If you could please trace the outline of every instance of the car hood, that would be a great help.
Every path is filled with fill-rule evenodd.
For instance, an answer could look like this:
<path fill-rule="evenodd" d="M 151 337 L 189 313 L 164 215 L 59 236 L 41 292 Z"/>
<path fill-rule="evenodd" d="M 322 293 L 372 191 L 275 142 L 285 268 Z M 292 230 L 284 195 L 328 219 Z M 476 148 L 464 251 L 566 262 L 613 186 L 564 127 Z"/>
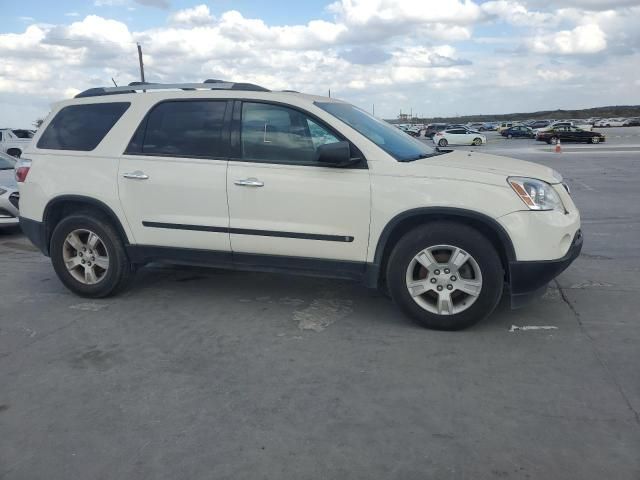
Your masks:
<path fill-rule="evenodd" d="M 15 178 L 15 173 L 13 169 L 9 170 L 0 170 L 0 186 L 5 187 L 12 189 L 17 189 L 17 184 Z"/>
<path fill-rule="evenodd" d="M 414 162 L 417 168 L 426 172 L 432 172 L 432 167 L 438 165 L 446 168 L 466 170 L 473 173 L 470 179 L 474 179 L 476 171 L 484 177 L 494 176 L 499 183 L 503 183 L 506 177 L 515 176 L 527 177 L 539 179 L 552 184 L 562 182 L 562 176 L 551 168 L 539 164 L 502 156 L 458 150 L 444 154 Z"/>

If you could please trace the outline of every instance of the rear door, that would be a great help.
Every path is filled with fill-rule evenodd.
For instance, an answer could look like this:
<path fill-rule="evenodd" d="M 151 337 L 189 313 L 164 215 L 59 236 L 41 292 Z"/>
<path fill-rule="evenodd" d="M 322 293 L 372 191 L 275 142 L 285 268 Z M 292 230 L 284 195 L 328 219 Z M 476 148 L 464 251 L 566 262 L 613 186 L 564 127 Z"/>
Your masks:
<path fill-rule="evenodd" d="M 315 159 L 317 148 L 321 145 L 346 139 L 307 112 L 282 105 L 264 102 L 237 101 L 234 110 L 232 154 L 235 158 L 229 161 L 227 188 L 229 200 L 231 243 L 235 262 L 242 262 L 249 258 L 265 261 L 265 256 L 301 257 L 301 263 L 306 259 L 324 259 L 365 262 L 368 245 L 370 216 L 370 179 L 366 161 L 344 169 L 321 166 Z M 360 155 L 352 145 L 352 157 Z"/>
<path fill-rule="evenodd" d="M 118 184 L 121 204 L 137 244 L 143 245 L 213 250 L 230 253 L 228 228 L 229 222 L 226 189 L 226 177 L 229 131 L 229 120 L 226 116 L 231 114 L 231 102 L 224 100 L 194 99 L 195 100 L 163 101 L 153 106 L 138 128 L 119 164 Z"/>
<path fill-rule="evenodd" d="M 450 138 L 449 143 L 455 144 L 457 145 L 470 144 L 472 140 L 472 135 L 467 132 L 467 130 L 460 128 L 449 130 L 448 138 Z"/>

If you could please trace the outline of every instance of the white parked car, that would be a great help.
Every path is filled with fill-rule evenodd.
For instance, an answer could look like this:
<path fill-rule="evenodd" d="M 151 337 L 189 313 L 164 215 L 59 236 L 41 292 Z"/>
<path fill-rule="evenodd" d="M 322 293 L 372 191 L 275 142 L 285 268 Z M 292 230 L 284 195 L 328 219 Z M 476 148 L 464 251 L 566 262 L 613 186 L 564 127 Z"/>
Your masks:
<path fill-rule="evenodd" d="M 624 126 L 624 123 L 626 119 L 620 118 L 611 118 L 607 119 L 602 119 L 598 121 L 595 125 L 595 126 L 600 128 L 613 127 L 619 127 Z"/>
<path fill-rule="evenodd" d="M 448 145 L 475 145 L 477 146 L 485 144 L 487 140 L 486 135 L 461 127 L 447 129 L 435 133 L 432 139 L 435 144 L 441 147 L 444 147 Z"/>
<path fill-rule="evenodd" d="M 564 127 L 573 127 L 578 128 L 582 130 L 588 131 L 592 131 L 593 127 L 593 124 L 587 122 L 565 121 L 556 121 L 547 126 L 542 128 L 534 129 L 534 133 L 542 132 L 551 130 L 555 128 Z"/>
<path fill-rule="evenodd" d="M 18 226 L 18 210 L 19 196 L 18 189 L 14 173 L 15 166 L 17 159 L 14 157 L 0 151 L 0 228 L 8 226 Z"/>
<path fill-rule="evenodd" d="M 20 157 L 25 148 L 29 145 L 34 134 L 33 130 L 17 129 L 0 129 L 0 151 L 7 153 L 14 157 Z"/>
<path fill-rule="evenodd" d="M 517 125 L 521 125 L 521 122 L 513 122 L 509 121 L 511 122 L 502 122 L 497 126 L 496 130 L 499 134 L 500 133 L 504 130 L 505 130 Z"/>
<path fill-rule="evenodd" d="M 329 276 L 360 281 L 370 287 L 385 289 L 402 310 L 426 327 L 452 330 L 466 327 L 491 314 L 504 292 L 509 293 L 513 307 L 544 292 L 546 285 L 575 259 L 581 250 L 580 216 L 559 173 L 543 165 L 474 152 L 440 151 L 351 105 L 335 99 L 290 92 L 274 92 L 251 84 L 217 83 L 165 85 L 154 84 L 91 89 L 55 105 L 15 170 L 20 190 L 21 228 L 50 260 L 61 282 L 75 293 L 88 297 L 106 297 L 122 289 L 137 267 L 156 260 L 237 269 Z"/>

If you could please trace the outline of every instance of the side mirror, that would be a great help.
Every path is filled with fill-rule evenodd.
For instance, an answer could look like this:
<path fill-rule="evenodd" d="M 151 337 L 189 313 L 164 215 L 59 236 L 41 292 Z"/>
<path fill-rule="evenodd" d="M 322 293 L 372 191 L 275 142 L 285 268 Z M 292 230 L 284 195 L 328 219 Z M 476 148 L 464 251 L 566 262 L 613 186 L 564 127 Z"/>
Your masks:
<path fill-rule="evenodd" d="M 316 155 L 316 161 L 321 164 L 328 167 L 345 167 L 356 163 L 360 161 L 360 158 L 351 158 L 350 145 L 348 141 L 341 141 L 333 143 L 325 144 L 318 147 Z"/>

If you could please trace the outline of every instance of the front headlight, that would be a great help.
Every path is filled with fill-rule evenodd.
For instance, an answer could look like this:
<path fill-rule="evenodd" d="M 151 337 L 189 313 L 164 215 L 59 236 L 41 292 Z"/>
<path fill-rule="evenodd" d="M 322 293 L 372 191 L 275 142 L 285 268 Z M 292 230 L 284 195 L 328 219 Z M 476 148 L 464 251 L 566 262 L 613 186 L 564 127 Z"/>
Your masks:
<path fill-rule="evenodd" d="M 531 210 L 545 211 L 546 210 L 555 210 L 564 211 L 564 206 L 560 198 L 551 185 L 543 181 L 537 179 L 520 177 L 509 177 L 507 181 L 514 191 L 529 208 Z"/>

